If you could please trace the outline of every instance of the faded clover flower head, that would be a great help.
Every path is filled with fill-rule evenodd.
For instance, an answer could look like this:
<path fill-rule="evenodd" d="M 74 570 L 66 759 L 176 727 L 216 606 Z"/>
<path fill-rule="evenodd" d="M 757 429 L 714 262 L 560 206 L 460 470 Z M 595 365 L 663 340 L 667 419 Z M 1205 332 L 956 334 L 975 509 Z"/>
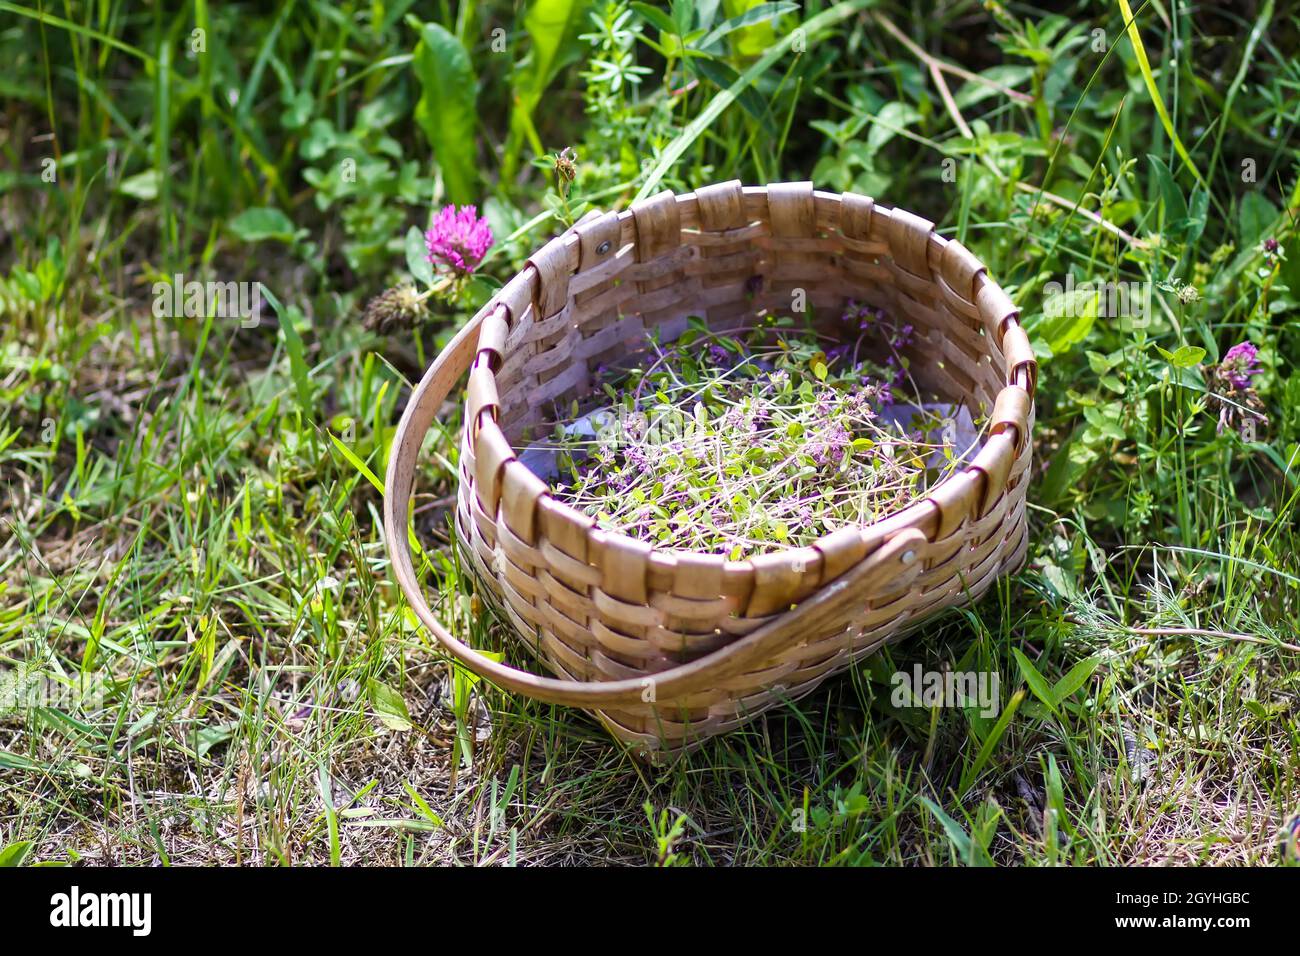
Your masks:
<path fill-rule="evenodd" d="M 424 299 L 410 284 L 402 284 L 386 290 L 369 301 L 363 313 L 363 324 L 366 329 L 383 334 L 397 328 L 411 328 L 423 315 L 425 310 Z"/>
<path fill-rule="evenodd" d="M 1236 389 L 1244 389 L 1249 387 L 1251 377 L 1260 373 L 1257 347 L 1248 340 L 1230 348 L 1220 364 L 1219 374 Z"/>
<path fill-rule="evenodd" d="M 479 217 L 476 206 L 470 205 L 458 208 L 453 205 L 447 205 L 439 212 L 425 236 L 428 253 L 427 259 L 437 267 L 446 267 L 462 277 L 471 275 L 494 242 L 494 236 L 486 220 Z"/>

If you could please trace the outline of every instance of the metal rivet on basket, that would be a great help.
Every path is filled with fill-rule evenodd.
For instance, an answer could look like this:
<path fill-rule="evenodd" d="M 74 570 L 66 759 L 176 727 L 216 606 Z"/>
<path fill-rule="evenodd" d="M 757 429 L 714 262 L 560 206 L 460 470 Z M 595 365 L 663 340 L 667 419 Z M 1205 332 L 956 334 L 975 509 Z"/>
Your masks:
<path fill-rule="evenodd" d="M 909 565 L 915 561 L 916 557 L 916 551 L 908 549 L 901 556 L 902 564 Z"/>
<path fill-rule="evenodd" d="M 604 255 L 611 249 L 611 240 L 605 240 L 598 245 L 595 250 L 598 255 Z"/>

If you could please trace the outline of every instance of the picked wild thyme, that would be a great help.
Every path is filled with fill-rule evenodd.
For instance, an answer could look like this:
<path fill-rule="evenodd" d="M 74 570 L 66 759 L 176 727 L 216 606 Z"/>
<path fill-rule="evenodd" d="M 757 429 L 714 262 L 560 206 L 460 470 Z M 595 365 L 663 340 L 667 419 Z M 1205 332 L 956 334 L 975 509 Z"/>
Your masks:
<path fill-rule="evenodd" d="M 953 449 L 938 436 L 945 430 L 937 414 L 923 411 L 915 390 L 898 349 L 910 339 L 911 327 L 896 328 L 880 311 L 852 304 L 845 315 L 855 339 L 827 351 L 812 330 L 791 328 L 790 320 L 775 320 L 741 338 L 712 332 L 698 320 L 670 346 L 650 340 L 653 362 L 604 387 L 612 406 L 588 418 L 589 429 L 576 429 L 577 409 L 554 428 L 553 443 L 561 473 L 557 494 L 606 528 L 633 535 L 661 547 L 723 553 L 735 560 L 778 547 L 803 545 L 842 526 L 867 524 L 907 505 L 953 463 Z M 873 345 L 888 353 L 880 363 L 865 357 Z M 909 416 L 890 415 L 895 405 L 914 405 Z"/>

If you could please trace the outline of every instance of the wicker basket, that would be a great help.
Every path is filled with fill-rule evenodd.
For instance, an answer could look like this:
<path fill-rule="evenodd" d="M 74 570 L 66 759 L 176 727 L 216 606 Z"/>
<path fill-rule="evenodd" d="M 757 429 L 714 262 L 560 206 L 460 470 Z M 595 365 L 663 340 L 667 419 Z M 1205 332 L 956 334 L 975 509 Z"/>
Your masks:
<path fill-rule="evenodd" d="M 620 213 L 593 214 L 543 247 L 442 352 L 413 393 L 394 438 L 386 487 L 386 535 L 397 580 L 421 621 L 457 661 L 501 687 L 547 701 L 593 710 L 614 735 L 643 752 L 678 750 L 735 727 L 778 702 L 792 700 L 943 608 L 972 600 L 1024 559 L 1026 545 L 1025 500 L 1037 365 L 1014 304 L 967 249 L 936 234 L 931 222 L 859 195 L 817 192 L 809 182 L 746 187 L 733 180 L 681 195 L 663 192 Z M 971 464 L 947 477 L 911 506 L 869 526 L 842 529 L 806 546 L 733 562 L 717 555 L 658 549 L 632 537 L 597 530 L 592 520 L 549 495 L 547 485 L 515 458 L 527 432 L 545 428 L 547 409 L 598 396 L 598 371 L 643 349 L 650 328 L 668 342 L 697 314 L 712 327 L 733 329 L 763 309 L 788 313 L 795 288 L 803 289 L 815 313 L 839 316 L 848 298 L 883 308 L 916 328 L 909 369 L 919 385 L 988 418 L 983 446 Z M 408 545 L 409 504 L 420 444 L 448 395 L 468 368 L 470 372 L 459 467 L 458 534 L 464 552 L 527 646 L 559 677 L 546 679 L 489 659 L 455 638 L 435 617 L 421 594 Z"/>

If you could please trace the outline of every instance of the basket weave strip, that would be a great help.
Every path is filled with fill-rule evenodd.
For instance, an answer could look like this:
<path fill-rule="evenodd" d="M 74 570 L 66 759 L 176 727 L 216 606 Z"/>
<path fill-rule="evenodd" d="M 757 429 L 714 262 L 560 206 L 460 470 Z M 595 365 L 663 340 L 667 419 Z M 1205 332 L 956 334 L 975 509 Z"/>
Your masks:
<path fill-rule="evenodd" d="M 1024 511 L 1037 364 L 1013 303 L 966 248 L 937 234 L 930 221 L 859 195 L 818 192 L 809 182 L 747 187 L 728 181 L 679 196 L 665 191 L 620 213 L 592 214 L 539 250 L 442 352 L 414 392 L 395 436 L 386 492 L 387 537 L 397 579 L 422 621 L 456 659 L 499 685 L 543 700 L 592 708 L 616 736 L 645 750 L 677 750 L 731 729 L 777 702 L 795 698 L 941 609 L 971 600 L 1023 560 L 1027 539 Z M 908 374 L 918 383 L 988 419 L 984 445 L 971 463 L 944 479 L 908 508 L 870 525 L 840 529 L 809 544 L 734 562 L 721 555 L 659 549 L 629 536 L 600 530 L 591 519 L 550 495 L 547 485 L 516 459 L 515 446 L 548 423 L 551 409 L 591 400 L 607 367 L 624 367 L 645 357 L 648 332 L 671 342 L 695 315 L 714 330 L 740 332 L 764 314 L 788 312 L 800 296 L 817 314 L 839 315 L 848 299 L 884 309 L 915 327 Z M 420 443 L 448 393 L 469 370 L 459 467 L 457 533 L 471 564 L 527 646 L 559 676 L 545 679 L 485 658 L 451 635 L 426 606 L 414 573 L 407 540 L 409 502 Z"/>

